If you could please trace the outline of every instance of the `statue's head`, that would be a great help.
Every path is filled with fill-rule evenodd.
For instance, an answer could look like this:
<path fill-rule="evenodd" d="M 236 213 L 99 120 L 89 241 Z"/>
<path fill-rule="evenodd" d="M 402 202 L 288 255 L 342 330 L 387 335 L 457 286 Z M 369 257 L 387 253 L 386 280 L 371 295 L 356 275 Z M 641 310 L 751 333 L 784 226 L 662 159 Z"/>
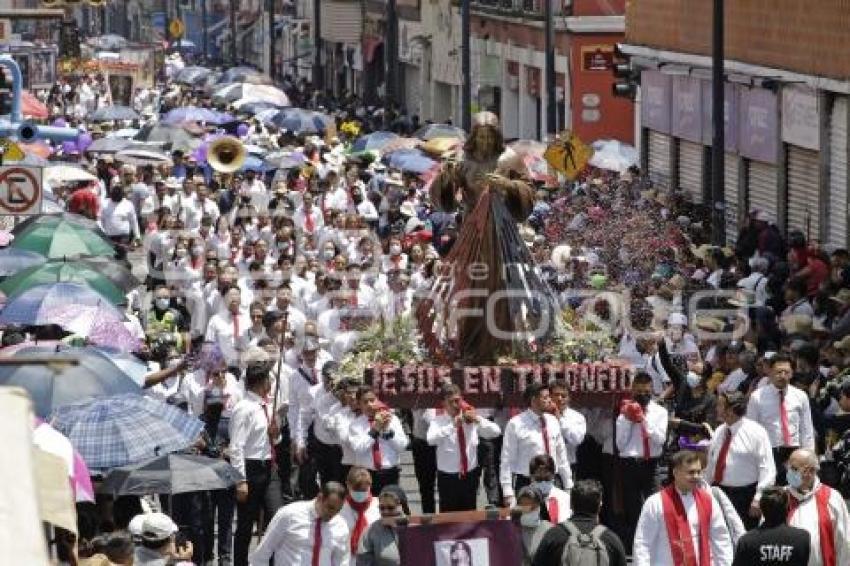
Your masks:
<path fill-rule="evenodd" d="M 473 115 L 472 125 L 472 129 L 464 147 L 466 153 L 476 160 L 483 161 L 498 158 L 504 150 L 504 146 L 503 137 L 499 125 L 499 119 L 493 112 L 481 112 Z"/>

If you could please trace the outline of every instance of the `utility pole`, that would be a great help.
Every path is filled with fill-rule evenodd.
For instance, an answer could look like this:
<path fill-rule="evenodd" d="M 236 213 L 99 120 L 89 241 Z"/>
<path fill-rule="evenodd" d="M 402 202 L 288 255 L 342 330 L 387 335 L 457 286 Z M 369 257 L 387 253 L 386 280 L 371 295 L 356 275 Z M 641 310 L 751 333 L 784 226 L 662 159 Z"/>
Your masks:
<path fill-rule="evenodd" d="M 209 53 L 208 46 L 209 42 L 208 31 L 208 21 L 207 0 L 200 0 L 202 24 L 202 44 L 203 56 L 205 63 L 209 58 Z"/>
<path fill-rule="evenodd" d="M 725 197 L 724 193 L 725 185 L 725 87 L 724 64 L 724 0 L 714 0 L 713 9 L 712 90 L 712 116 L 713 126 L 711 171 L 712 241 L 714 245 L 721 246 L 725 244 Z"/>
<path fill-rule="evenodd" d="M 546 138 L 553 139 L 557 132 L 557 107 L 556 84 L 555 57 L 555 41 L 553 4 L 554 0 L 545 0 L 545 10 L 544 14 L 545 20 L 545 46 L 544 51 L 545 55 L 545 59 L 544 63 L 545 67 L 546 109 Z"/>
<path fill-rule="evenodd" d="M 471 88 L 471 65 L 470 12 L 470 0 L 461 0 L 461 37 L 462 41 L 461 50 L 462 84 L 461 102 L 462 106 L 462 128 L 468 132 L 471 130 L 471 107 L 472 103 Z"/>
<path fill-rule="evenodd" d="M 314 90 L 323 90 L 324 80 L 322 65 L 322 52 L 321 21 L 322 15 L 321 0 L 313 0 L 313 25 L 314 47 L 313 82 L 313 86 Z"/>
<path fill-rule="evenodd" d="M 398 25 L 397 0 L 387 0 L 387 8 L 386 19 L 387 23 L 386 38 L 386 92 L 388 102 L 392 104 L 399 104 L 399 63 L 398 54 L 399 50 L 398 41 Z"/>
<path fill-rule="evenodd" d="M 230 16 L 230 39 L 231 61 L 232 65 L 234 66 L 238 65 L 237 43 L 237 19 L 236 0 L 230 0 L 229 4 Z"/>
<path fill-rule="evenodd" d="M 169 46 L 171 45 L 170 22 L 170 13 L 169 9 L 168 0 L 161 0 L 160 5 L 161 11 L 163 14 L 164 31 L 164 35 L 166 42 Z"/>
<path fill-rule="evenodd" d="M 268 73 L 271 79 L 275 80 L 277 75 L 276 62 L 276 50 L 275 46 L 276 42 L 275 15 L 275 4 L 276 0 L 268 0 L 269 28 L 269 50 Z"/>

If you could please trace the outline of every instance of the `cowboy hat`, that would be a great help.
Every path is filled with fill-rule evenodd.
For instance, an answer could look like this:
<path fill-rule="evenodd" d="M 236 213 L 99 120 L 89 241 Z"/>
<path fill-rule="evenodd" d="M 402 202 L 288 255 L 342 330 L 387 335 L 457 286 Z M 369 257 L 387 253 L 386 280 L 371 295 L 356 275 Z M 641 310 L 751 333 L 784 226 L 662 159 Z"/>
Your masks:
<path fill-rule="evenodd" d="M 793 314 L 785 316 L 781 321 L 781 324 L 787 335 L 792 336 L 809 336 L 813 330 L 813 321 L 812 316 L 800 314 Z"/>

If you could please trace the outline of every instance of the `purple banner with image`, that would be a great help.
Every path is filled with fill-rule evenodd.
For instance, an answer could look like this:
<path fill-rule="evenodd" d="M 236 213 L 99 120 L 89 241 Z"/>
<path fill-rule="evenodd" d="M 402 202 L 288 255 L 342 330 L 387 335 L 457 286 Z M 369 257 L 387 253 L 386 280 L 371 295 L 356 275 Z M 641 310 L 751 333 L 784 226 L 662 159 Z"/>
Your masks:
<path fill-rule="evenodd" d="M 725 151 L 734 153 L 738 148 L 738 129 L 739 107 L 738 91 L 733 84 L 725 83 L 724 112 L 725 134 Z M 712 81 L 702 81 L 702 140 L 703 144 L 711 146 L 713 141 L 712 92 Z"/>
<path fill-rule="evenodd" d="M 522 545 L 519 527 L 509 520 L 486 520 L 474 522 L 444 523 L 425 525 L 416 525 L 400 529 L 399 536 L 401 564 L 418 564 L 438 566 L 515 566 L 522 563 Z"/>
<path fill-rule="evenodd" d="M 765 89 L 741 86 L 739 90 L 740 112 L 740 128 L 739 151 L 741 155 L 754 160 L 772 164 L 777 163 L 778 151 L 778 98 L 776 94 Z"/>
<path fill-rule="evenodd" d="M 702 110 L 703 102 L 702 83 L 697 79 L 686 76 L 674 76 L 672 80 L 672 95 L 671 132 L 673 136 L 697 143 L 702 143 L 702 133 L 703 121 Z"/>
<path fill-rule="evenodd" d="M 641 122 L 644 127 L 663 133 L 670 134 L 671 110 L 671 77 L 656 71 L 644 70 L 641 75 Z"/>

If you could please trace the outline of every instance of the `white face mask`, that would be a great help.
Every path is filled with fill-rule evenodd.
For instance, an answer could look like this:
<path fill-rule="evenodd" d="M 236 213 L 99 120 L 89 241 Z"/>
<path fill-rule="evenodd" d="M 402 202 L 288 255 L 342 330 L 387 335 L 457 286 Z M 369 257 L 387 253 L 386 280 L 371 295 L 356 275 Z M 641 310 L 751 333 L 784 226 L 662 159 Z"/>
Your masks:
<path fill-rule="evenodd" d="M 400 245 L 396 244 L 395 244 L 391 246 L 390 245 L 389 252 L 390 250 L 390 255 L 396 256 L 401 254 L 402 253 L 402 249 Z"/>
<path fill-rule="evenodd" d="M 551 490 L 555 483 L 551 480 L 544 481 L 537 481 L 532 484 L 542 493 L 547 496 Z"/>
<path fill-rule="evenodd" d="M 520 518 L 520 524 L 524 527 L 535 527 L 539 525 L 540 521 L 540 515 L 539 510 L 534 509 L 534 511 L 523 513 Z"/>
<path fill-rule="evenodd" d="M 693 371 L 689 371 L 687 375 L 687 382 L 688 386 L 692 389 L 698 386 L 701 382 L 701 376 Z"/>
<path fill-rule="evenodd" d="M 331 249 L 329 249 L 324 251 L 323 255 L 324 259 L 329 260 L 333 259 L 335 256 L 335 251 Z"/>
<path fill-rule="evenodd" d="M 188 252 L 186 249 L 176 249 L 175 251 L 175 255 L 176 257 L 181 259 L 186 257 Z"/>
<path fill-rule="evenodd" d="M 169 307 L 170 301 L 169 299 L 165 298 L 157 298 L 155 301 L 155 306 L 161 310 L 165 310 Z"/>

